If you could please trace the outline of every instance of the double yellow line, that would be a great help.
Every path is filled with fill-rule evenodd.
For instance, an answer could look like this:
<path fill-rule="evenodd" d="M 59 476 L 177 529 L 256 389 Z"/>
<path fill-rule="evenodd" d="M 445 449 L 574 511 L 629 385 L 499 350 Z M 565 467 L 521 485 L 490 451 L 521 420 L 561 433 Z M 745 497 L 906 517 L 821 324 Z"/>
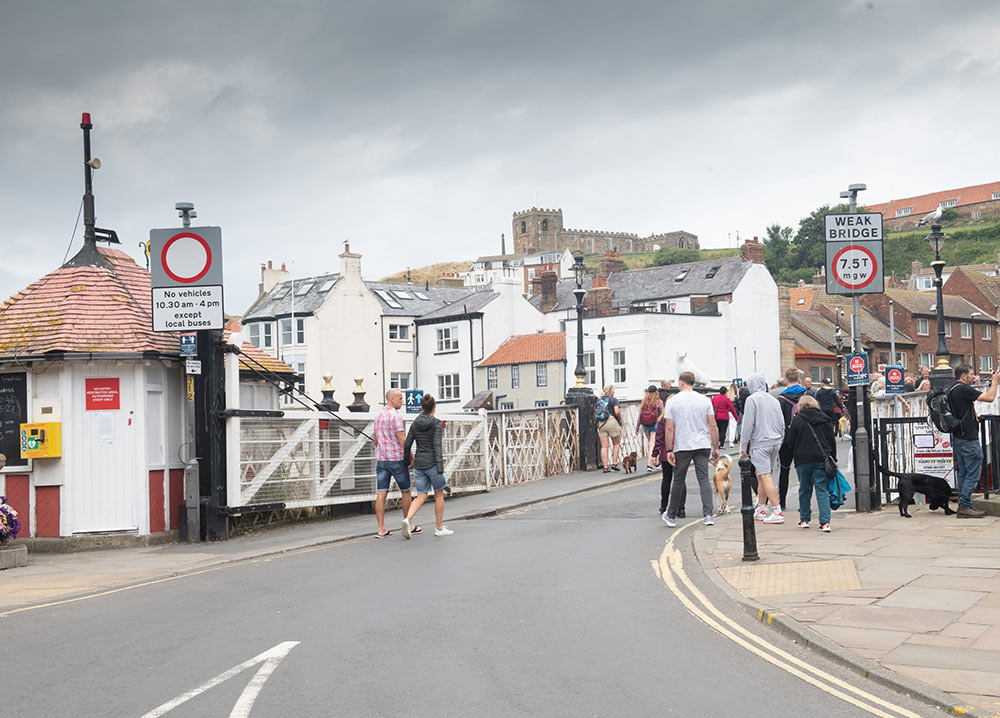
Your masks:
<path fill-rule="evenodd" d="M 673 532 L 658 560 L 650 562 L 656 574 L 663 580 L 667 587 L 693 615 L 719 633 L 753 654 L 829 694 L 837 697 L 873 715 L 883 718 L 921 718 L 918 714 L 875 696 L 807 663 L 775 646 L 744 628 L 724 614 L 694 585 L 684 571 L 682 555 L 675 545 L 676 538 L 685 530 L 697 525 L 693 522 Z"/>

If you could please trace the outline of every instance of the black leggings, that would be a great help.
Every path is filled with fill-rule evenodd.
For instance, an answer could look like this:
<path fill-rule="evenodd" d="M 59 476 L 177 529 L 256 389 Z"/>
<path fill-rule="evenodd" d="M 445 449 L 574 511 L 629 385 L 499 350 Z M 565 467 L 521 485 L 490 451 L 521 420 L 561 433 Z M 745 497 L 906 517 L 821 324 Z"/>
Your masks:
<path fill-rule="evenodd" d="M 660 514 L 666 511 L 669 504 L 670 493 L 673 476 L 673 467 L 665 460 L 661 460 L 661 467 L 662 474 L 661 485 Z M 686 500 L 686 483 L 681 485 L 681 496 L 679 516 L 683 517 Z"/>
<path fill-rule="evenodd" d="M 726 445 L 728 426 L 730 419 L 717 419 L 716 421 L 718 429 L 719 444 L 720 448 Z"/>

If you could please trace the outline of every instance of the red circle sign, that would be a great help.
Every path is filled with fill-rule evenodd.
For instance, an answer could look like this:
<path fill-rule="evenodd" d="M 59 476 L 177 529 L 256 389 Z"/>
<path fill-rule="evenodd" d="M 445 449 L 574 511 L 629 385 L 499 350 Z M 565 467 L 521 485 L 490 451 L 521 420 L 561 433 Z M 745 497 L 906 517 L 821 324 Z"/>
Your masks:
<path fill-rule="evenodd" d="M 856 245 L 847 245 L 835 254 L 833 260 L 833 277 L 841 285 L 850 290 L 856 290 L 864 288 L 874 280 L 879 269 L 876 259 L 873 253 L 865 247 Z"/>
<path fill-rule="evenodd" d="M 900 370 L 896 369 L 891 369 L 888 373 L 888 380 L 893 383 L 897 383 L 901 382 L 903 378 Z"/>
<path fill-rule="evenodd" d="M 212 263 L 212 252 L 206 240 L 197 234 L 189 232 L 182 232 L 173 236 L 165 242 L 160 257 L 161 265 L 164 271 L 172 280 L 182 283 L 192 283 L 198 281 L 208 273 Z M 167 254 L 172 245 L 183 239 L 189 239 L 194 240 L 201 245 L 205 253 L 204 265 L 191 274 L 183 274 L 173 271 L 167 261 Z"/>
<path fill-rule="evenodd" d="M 849 365 L 851 370 L 855 372 L 860 372 L 864 369 L 865 363 L 862 357 L 853 357 L 850 361 Z"/>

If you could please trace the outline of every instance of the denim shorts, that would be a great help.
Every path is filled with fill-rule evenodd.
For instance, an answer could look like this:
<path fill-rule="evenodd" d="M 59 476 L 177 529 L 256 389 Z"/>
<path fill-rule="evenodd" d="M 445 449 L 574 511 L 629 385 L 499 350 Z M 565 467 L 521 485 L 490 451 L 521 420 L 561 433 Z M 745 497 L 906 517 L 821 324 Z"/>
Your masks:
<path fill-rule="evenodd" d="M 397 461 L 376 461 L 377 492 L 385 492 L 389 491 L 390 485 L 390 480 L 394 478 L 400 490 L 405 491 L 409 490 L 411 485 L 410 474 L 408 469 L 404 461 L 401 460 Z"/>
<path fill-rule="evenodd" d="M 654 424 L 642 424 L 641 427 L 644 435 L 648 436 L 656 432 L 657 424 L 653 423 Z"/>
<path fill-rule="evenodd" d="M 414 478 L 418 494 L 427 494 L 433 485 L 435 493 L 443 490 L 446 484 L 446 480 L 443 474 L 439 472 L 436 466 L 428 469 L 424 469 L 414 468 Z"/>

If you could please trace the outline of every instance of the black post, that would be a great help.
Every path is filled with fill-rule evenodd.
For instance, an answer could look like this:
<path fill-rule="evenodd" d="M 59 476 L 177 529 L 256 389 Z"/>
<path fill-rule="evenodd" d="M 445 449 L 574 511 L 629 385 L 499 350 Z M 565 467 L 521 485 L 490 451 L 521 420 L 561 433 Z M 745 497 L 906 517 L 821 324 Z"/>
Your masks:
<path fill-rule="evenodd" d="M 84 241 L 91 244 L 96 243 L 95 227 L 96 223 L 94 197 L 92 190 L 92 166 L 90 132 L 93 127 L 89 113 L 83 113 L 81 125 L 83 132 L 84 146 L 85 192 L 83 199 Z"/>
<path fill-rule="evenodd" d="M 219 416 L 225 409 L 225 395 L 224 346 L 222 330 L 203 330 L 198 332 L 198 358 L 201 362 L 202 374 L 195 376 L 196 447 L 199 469 L 201 503 L 203 508 L 201 526 L 203 540 L 222 540 L 228 537 L 226 522 L 221 510 L 227 503 L 226 481 L 225 420 Z"/>
<path fill-rule="evenodd" d="M 950 366 L 950 353 L 945 338 L 942 281 L 942 272 L 945 262 L 940 259 L 939 249 L 941 242 L 947 237 L 941 231 L 941 225 L 934 224 L 927 238 L 935 248 L 935 259 L 931 265 L 935 274 L 934 280 L 936 295 L 936 316 L 938 341 L 935 353 L 935 366 L 931 373 L 930 382 L 932 386 L 946 390 L 953 384 L 953 373 Z"/>
<path fill-rule="evenodd" d="M 583 361 L 583 302 L 586 292 L 583 288 L 583 281 L 585 270 L 582 253 L 576 252 L 574 256 L 575 291 L 577 317 L 576 321 L 577 341 L 577 364 L 574 374 L 576 384 L 568 389 L 565 401 L 567 405 L 577 405 L 578 411 L 579 467 L 583 472 L 597 467 L 597 428 L 594 413 L 596 398 L 590 388 L 586 387 L 586 371 Z"/>
<path fill-rule="evenodd" d="M 754 561 L 759 560 L 755 531 L 754 516 L 755 504 L 752 486 L 753 478 L 751 472 L 751 460 L 747 457 L 742 457 L 739 461 L 741 480 L 741 510 L 743 534 L 743 561 Z"/>

